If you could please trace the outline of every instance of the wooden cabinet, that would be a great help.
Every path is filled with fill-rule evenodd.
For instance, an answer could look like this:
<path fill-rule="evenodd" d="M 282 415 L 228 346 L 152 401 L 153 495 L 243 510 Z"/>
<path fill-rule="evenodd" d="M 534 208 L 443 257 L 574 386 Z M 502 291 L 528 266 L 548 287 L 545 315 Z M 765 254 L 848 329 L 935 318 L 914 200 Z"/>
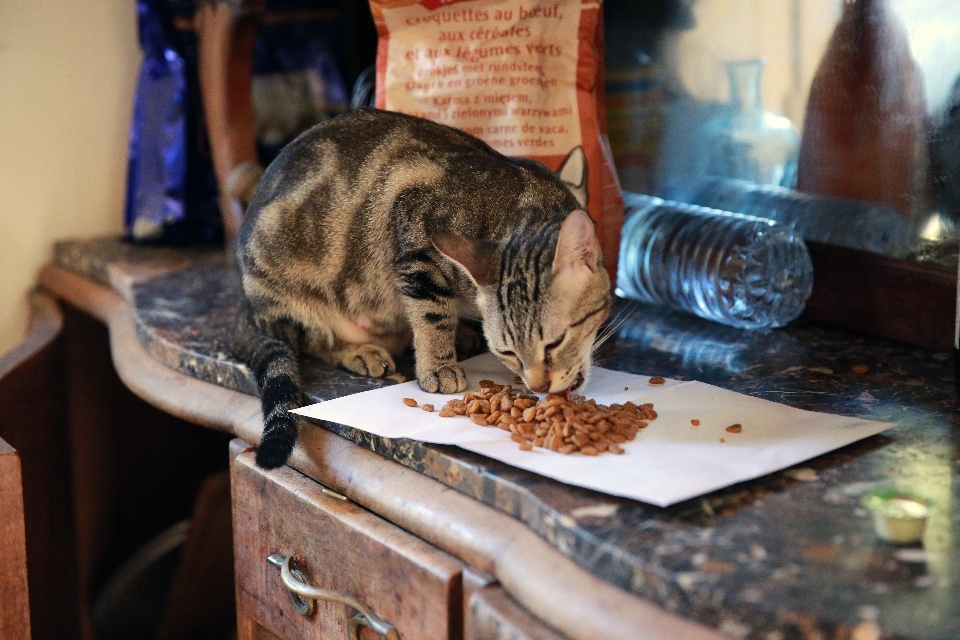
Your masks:
<path fill-rule="evenodd" d="M 570 560 L 518 520 L 426 476 L 322 428 L 305 429 L 288 467 L 268 472 L 256 468 L 246 442 L 257 442 L 263 425 L 258 399 L 187 375 L 162 363 L 140 344 L 131 306 L 115 292 L 57 266 L 44 270 L 44 285 L 67 303 L 65 336 L 47 342 L 40 372 L 10 373 L 9 360 L 0 359 L 0 406 L 19 418 L 3 424 L 23 463 L 24 500 L 33 638 L 94 638 L 87 614 L 91 598 L 49 598 L 50 592 L 91 594 L 90 568 L 106 566 L 106 551 L 123 559 L 137 540 L 125 533 L 135 524 L 138 532 L 162 516 L 189 517 L 197 478 L 207 478 L 222 463 L 227 433 L 235 438 L 229 459 L 236 583 L 224 589 L 227 603 L 236 598 L 238 640 L 343 639 L 359 606 L 392 625 L 403 640 L 595 640 L 720 639 L 712 630 L 670 614 L 594 576 Z M 293 558 L 306 583 L 353 597 L 355 606 L 322 602 L 307 616 L 298 614 L 277 568 L 266 560 L 275 553 Z M 195 586 L 207 603 L 215 589 L 210 578 L 197 579 L 211 563 L 211 555 L 203 549 L 192 555 L 190 577 L 176 582 Z M 185 597 L 176 611 L 198 611 L 209 621 L 211 609 L 198 598 Z M 371 640 L 382 636 L 363 626 L 358 638 Z M 116 409 L 122 419 L 93 419 Z M 325 486 L 350 496 L 354 503 L 325 490 Z M 52 416 L 37 415 L 46 408 L 58 409 Z M 63 398 L 76 398 L 83 412 Z M 79 472 L 80 481 L 71 482 L 70 471 Z M 179 500 L 190 497 L 185 514 Z M 60 321 L 48 334 L 60 335 Z M 29 484 L 31 460 L 36 481 Z"/>
<path fill-rule="evenodd" d="M 30 629 L 23 501 L 20 461 L 16 451 L 0 438 L 0 573 L 3 577 L 0 581 L 0 638 L 30 638 Z"/>
<path fill-rule="evenodd" d="M 474 593 L 469 599 L 466 614 L 465 640 L 564 640 L 561 636 L 549 629 L 514 602 L 501 586 L 492 584 Z"/>
<path fill-rule="evenodd" d="M 298 640 L 347 637 L 347 627 L 356 610 L 343 604 L 317 601 L 311 614 L 299 616 L 281 579 L 280 570 L 266 560 L 272 553 L 292 557 L 298 570 L 311 585 L 347 594 L 369 606 L 379 617 L 395 627 L 401 638 L 413 640 L 443 640 L 462 637 L 461 564 L 455 559 L 350 501 L 325 492 L 321 485 L 288 467 L 267 472 L 255 466 L 252 452 L 236 454 L 232 462 L 236 582 L 240 640 L 277 637 Z M 360 638 L 380 637 L 364 626 Z"/>
<path fill-rule="evenodd" d="M 348 638 L 348 625 L 357 609 L 339 603 L 314 601 L 311 613 L 301 616 L 281 578 L 280 569 L 267 560 L 273 554 L 292 558 L 297 577 L 313 586 L 349 595 L 366 605 L 407 640 L 564 640 L 516 603 L 499 584 L 438 549 L 287 466 L 268 472 L 255 466 L 253 451 L 238 439 L 231 446 L 231 473 L 239 640 L 298 640 Z M 365 627 L 358 627 L 360 640 L 383 637 Z"/>

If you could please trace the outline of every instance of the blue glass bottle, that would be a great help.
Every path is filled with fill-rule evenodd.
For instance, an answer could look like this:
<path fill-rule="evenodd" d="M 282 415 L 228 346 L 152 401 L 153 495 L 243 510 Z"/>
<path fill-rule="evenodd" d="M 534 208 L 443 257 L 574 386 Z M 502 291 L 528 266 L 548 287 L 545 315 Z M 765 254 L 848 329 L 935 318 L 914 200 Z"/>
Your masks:
<path fill-rule="evenodd" d="M 762 103 L 761 88 L 762 72 L 765 62 L 761 59 L 728 62 L 726 66 L 730 84 L 730 104 L 727 112 L 709 120 L 703 125 L 702 134 L 705 153 L 698 173 L 702 176 L 717 176 L 747 180 L 761 184 L 791 187 L 795 186 L 800 138 L 796 128 L 789 119 L 764 110 Z"/>

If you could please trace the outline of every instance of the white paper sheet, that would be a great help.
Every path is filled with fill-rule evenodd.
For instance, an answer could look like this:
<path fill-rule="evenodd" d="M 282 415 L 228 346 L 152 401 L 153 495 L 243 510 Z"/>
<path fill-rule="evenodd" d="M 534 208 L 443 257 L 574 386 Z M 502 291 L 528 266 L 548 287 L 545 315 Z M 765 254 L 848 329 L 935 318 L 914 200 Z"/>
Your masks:
<path fill-rule="evenodd" d="M 468 417 L 440 418 L 437 412 L 450 398 L 460 398 L 463 394 L 445 395 L 425 393 L 414 381 L 321 402 L 296 411 L 301 415 L 351 426 L 387 438 L 408 438 L 431 443 L 452 444 L 565 483 L 665 506 L 740 482 L 774 472 L 895 426 L 891 423 L 806 411 L 737 393 L 703 383 L 668 380 L 664 385 L 651 386 L 648 377 L 593 367 L 590 381 L 579 393 L 602 404 L 652 402 L 659 416 L 631 442 L 625 442 L 623 455 L 603 454 L 598 456 L 566 455 L 538 447 L 523 452 L 503 429 L 477 426 Z M 509 385 L 515 376 L 488 353 L 463 362 L 472 391 L 483 378 Z M 437 408 L 433 413 L 405 406 L 401 400 L 408 397 Z M 743 426 L 741 433 L 731 434 L 724 430 L 736 422 Z M 697 428 L 690 424 L 693 419 L 701 421 Z"/>

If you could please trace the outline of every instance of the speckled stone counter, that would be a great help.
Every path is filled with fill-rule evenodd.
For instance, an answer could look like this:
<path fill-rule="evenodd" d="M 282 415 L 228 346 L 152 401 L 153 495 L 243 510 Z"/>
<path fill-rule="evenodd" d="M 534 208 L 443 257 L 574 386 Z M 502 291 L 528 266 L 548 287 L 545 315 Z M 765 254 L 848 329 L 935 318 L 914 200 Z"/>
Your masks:
<path fill-rule="evenodd" d="M 619 308 L 620 327 L 599 352 L 598 365 L 630 372 L 697 380 L 804 409 L 898 422 L 900 426 L 795 467 L 664 509 L 564 485 L 459 449 L 376 437 L 332 423 L 320 425 L 517 518 L 567 556 L 604 580 L 734 637 L 760 640 L 902 638 L 956 640 L 960 635 L 960 413 L 953 386 L 952 354 L 920 350 L 799 321 L 787 329 L 764 333 L 739 331 L 662 309 L 624 303 Z M 201 252 L 193 265 L 133 286 L 138 337 L 154 357 L 186 374 L 247 393 L 255 393 L 251 374 L 230 356 L 229 333 L 240 280 L 229 265 Z M 938 503 L 922 545 L 897 547 L 876 540 L 869 515 L 859 505 L 860 495 L 869 489 L 894 482 L 926 495 Z M 110 260 L 152 259 L 141 249 L 113 241 L 61 243 L 54 256 L 58 264 L 103 282 Z M 388 382 L 364 378 L 311 361 L 304 363 L 311 396 L 316 402 L 373 388 Z M 853 365 L 867 365 L 867 373 L 854 373 Z M 409 374 L 410 361 L 400 364 Z"/>

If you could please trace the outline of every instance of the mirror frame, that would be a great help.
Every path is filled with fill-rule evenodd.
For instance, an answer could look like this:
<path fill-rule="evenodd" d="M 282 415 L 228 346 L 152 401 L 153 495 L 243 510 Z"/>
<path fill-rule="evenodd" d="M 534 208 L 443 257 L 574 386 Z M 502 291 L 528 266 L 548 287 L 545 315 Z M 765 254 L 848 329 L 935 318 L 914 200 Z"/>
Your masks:
<path fill-rule="evenodd" d="M 843 247 L 807 241 L 814 269 L 814 288 L 802 318 L 929 349 L 948 350 L 953 347 L 957 289 L 957 270 L 937 265 L 908 261 Z M 223 185 L 231 170 L 245 160 L 254 159 L 253 138 L 255 132 L 250 84 L 254 35 L 264 18 L 263 0 L 241 0 L 236 3 L 219 0 L 211 3 L 201 3 L 197 18 L 201 91 L 205 105 L 205 116 L 219 185 Z M 241 204 L 224 194 L 221 201 L 228 248 L 239 224 Z"/>

